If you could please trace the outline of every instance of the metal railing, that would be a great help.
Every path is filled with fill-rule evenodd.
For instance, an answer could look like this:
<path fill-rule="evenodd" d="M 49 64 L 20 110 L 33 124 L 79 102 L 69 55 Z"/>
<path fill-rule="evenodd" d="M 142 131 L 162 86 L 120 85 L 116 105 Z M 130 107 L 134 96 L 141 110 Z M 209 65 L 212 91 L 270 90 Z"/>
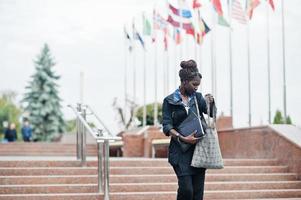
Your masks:
<path fill-rule="evenodd" d="M 75 109 L 72 105 L 68 105 L 73 111 L 76 116 L 76 136 L 77 160 L 81 160 L 81 166 L 86 166 L 86 132 L 89 132 L 97 142 L 98 172 L 98 192 L 104 194 L 104 200 L 109 200 L 109 153 L 110 147 L 109 149 L 110 142 L 121 140 L 121 137 L 113 136 L 109 130 L 95 113 L 88 105 L 77 104 L 77 106 Z M 97 121 L 101 124 L 104 130 L 97 128 L 96 131 L 92 129 L 87 120 L 87 114 L 90 114 L 95 117 Z M 88 110 L 91 113 L 87 113 Z"/>

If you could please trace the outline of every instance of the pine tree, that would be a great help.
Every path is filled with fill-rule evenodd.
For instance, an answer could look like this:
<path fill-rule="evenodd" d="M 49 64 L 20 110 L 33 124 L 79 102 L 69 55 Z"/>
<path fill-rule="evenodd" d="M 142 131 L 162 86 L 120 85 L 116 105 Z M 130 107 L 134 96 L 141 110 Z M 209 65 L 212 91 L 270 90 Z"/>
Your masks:
<path fill-rule="evenodd" d="M 277 110 L 275 114 L 275 115 L 274 119 L 273 124 L 284 124 L 284 122 L 281 111 Z"/>
<path fill-rule="evenodd" d="M 37 56 L 37 60 L 34 62 L 36 71 L 34 75 L 32 75 L 32 79 L 29 84 L 30 85 L 25 88 L 29 91 L 25 95 L 23 100 L 26 104 L 25 109 L 29 114 L 29 119 L 33 129 L 33 139 L 40 141 L 50 141 L 57 137 L 65 131 L 65 125 L 62 114 L 60 102 L 61 100 L 58 95 L 58 86 L 55 81 L 59 80 L 60 76 L 55 75 L 53 71 L 54 62 L 47 44 L 45 44 L 42 50 L 40 55 Z"/>

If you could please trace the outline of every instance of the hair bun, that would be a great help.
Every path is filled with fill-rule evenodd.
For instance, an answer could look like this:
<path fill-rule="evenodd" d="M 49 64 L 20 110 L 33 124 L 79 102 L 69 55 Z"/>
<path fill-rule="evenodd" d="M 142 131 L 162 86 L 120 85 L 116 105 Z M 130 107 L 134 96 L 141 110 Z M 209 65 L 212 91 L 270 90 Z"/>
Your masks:
<path fill-rule="evenodd" d="M 198 71 L 197 69 L 197 65 L 195 61 L 193 60 L 190 60 L 186 61 L 182 61 L 180 64 L 180 65 L 182 69 L 189 69 L 194 71 Z"/>

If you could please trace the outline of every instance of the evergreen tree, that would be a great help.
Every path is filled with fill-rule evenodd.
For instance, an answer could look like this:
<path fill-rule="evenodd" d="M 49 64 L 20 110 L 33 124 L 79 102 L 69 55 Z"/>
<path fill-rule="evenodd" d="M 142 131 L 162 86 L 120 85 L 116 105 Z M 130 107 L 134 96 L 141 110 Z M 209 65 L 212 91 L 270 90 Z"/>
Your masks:
<path fill-rule="evenodd" d="M 287 116 L 286 120 L 286 124 L 292 124 L 292 121 L 290 117 L 291 116 Z"/>
<path fill-rule="evenodd" d="M 146 105 L 146 125 L 153 125 L 154 123 L 154 104 L 152 103 Z M 136 116 L 141 123 L 140 126 L 142 126 L 143 118 L 143 106 L 140 106 L 137 111 Z M 158 102 L 158 122 L 161 123 L 162 123 L 162 104 L 159 104 Z"/>
<path fill-rule="evenodd" d="M 40 141 L 50 141 L 55 138 L 56 138 L 65 131 L 65 125 L 62 114 L 60 102 L 61 100 L 58 95 L 57 85 L 55 81 L 56 81 L 61 77 L 54 74 L 53 70 L 54 62 L 47 44 L 45 44 L 42 50 L 40 55 L 37 56 L 37 60 L 35 62 L 35 67 L 36 71 L 31 80 L 29 84 L 26 88 L 28 91 L 25 95 L 23 100 L 26 104 L 25 109 L 29 114 L 29 119 L 33 129 L 33 139 Z"/>
<path fill-rule="evenodd" d="M 275 115 L 274 119 L 273 124 L 284 124 L 284 122 L 281 111 L 277 110 L 275 114 Z"/>
<path fill-rule="evenodd" d="M 286 117 L 286 119 L 283 117 L 281 111 L 277 110 L 274 118 L 273 124 L 292 124 L 292 121 L 289 115 Z"/>

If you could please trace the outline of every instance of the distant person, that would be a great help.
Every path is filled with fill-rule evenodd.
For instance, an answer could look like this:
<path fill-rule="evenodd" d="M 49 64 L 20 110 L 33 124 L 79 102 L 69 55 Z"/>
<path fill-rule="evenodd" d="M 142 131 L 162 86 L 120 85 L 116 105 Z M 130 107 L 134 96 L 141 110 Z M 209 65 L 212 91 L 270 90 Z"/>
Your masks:
<path fill-rule="evenodd" d="M 24 143 L 25 142 L 30 142 L 32 138 L 32 129 L 29 124 L 29 121 L 27 120 L 25 120 L 22 127 L 21 131 Z"/>
<path fill-rule="evenodd" d="M 17 136 L 16 125 L 13 123 L 11 123 L 8 129 L 5 130 L 5 135 L 4 139 L 8 142 L 13 142 L 17 140 Z"/>

